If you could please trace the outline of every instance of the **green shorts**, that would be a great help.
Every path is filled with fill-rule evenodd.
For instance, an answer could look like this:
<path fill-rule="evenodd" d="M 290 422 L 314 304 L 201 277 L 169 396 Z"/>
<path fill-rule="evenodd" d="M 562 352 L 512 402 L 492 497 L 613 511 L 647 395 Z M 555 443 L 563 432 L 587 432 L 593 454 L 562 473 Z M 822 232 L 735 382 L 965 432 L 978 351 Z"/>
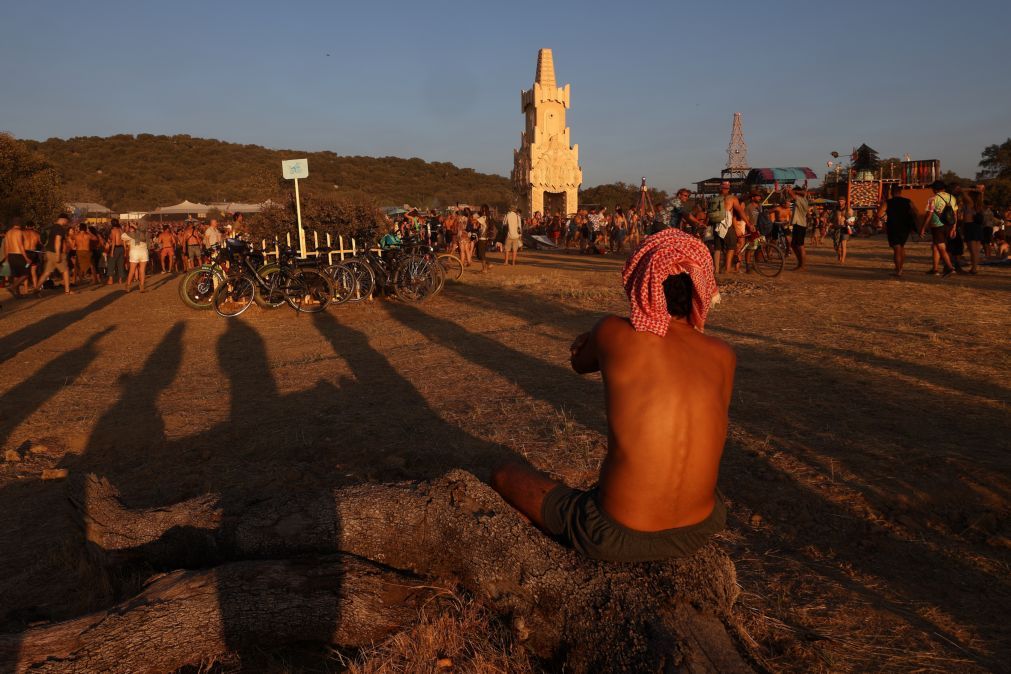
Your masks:
<path fill-rule="evenodd" d="M 712 513 L 705 520 L 692 525 L 652 532 L 631 529 L 613 520 L 599 504 L 599 492 L 596 486 L 587 491 L 575 490 L 560 484 L 546 495 L 542 505 L 542 520 L 548 530 L 556 539 L 589 558 L 606 561 L 643 562 L 689 556 L 704 545 L 712 535 L 724 529 L 726 521 L 726 507 L 717 493 Z"/>

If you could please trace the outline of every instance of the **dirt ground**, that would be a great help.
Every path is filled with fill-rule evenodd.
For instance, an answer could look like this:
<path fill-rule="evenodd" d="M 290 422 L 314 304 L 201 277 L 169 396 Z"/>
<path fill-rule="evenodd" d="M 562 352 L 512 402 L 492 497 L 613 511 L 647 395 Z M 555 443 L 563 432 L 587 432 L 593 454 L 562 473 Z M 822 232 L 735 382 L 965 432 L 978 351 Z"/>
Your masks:
<path fill-rule="evenodd" d="M 24 458 L 0 463 L 0 632 L 19 632 L 25 625 L 95 610 L 134 592 L 152 568 L 111 575 L 89 560 L 80 525 L 65 505 L 73 480 L 40 480 L 42 469 L 60 467 L 107 476 L 131 508 L 166 505 L 207 492 L 219 493 L 225 508 L 264 494 L 319 489 L 365 480 L 426 479 L 459 467 L 482 475 L 501 457 L 517 453 L 578 487 L 592 483 L 606 444 L 600 377 L 579 377 L 568 368 L 568 343 L 605 313 L 627 313 L 619 282 L 620 259 L 525 252 L 518 267 L 471 273 L 423 306 L 377 300 L 364 306 L 340 306 L 316 317 L 253 308 L 236 320 L 188 310 L 177 300 L 175 276 L 155 276 L 147 295 L 103 288 L 15 302 L 0 290 L 0 446 L 23 451 Z M 894 280 L 884 240 L 854 240 L 847 267 L 837 266 L 830 245 L 812 249 L 812 271 L 766 279 L 742 274 L 719 278 L 724 296 L 706 327 L 735 347 L 739 363 L 719 486 L 731 506 L 730 529 L 719 538 L 739 568 L 741 646 L 757 669 L 790 672 L 1011 671 L 1009 502 L 1011 269 L 985 268 L 979 276 L 925 277 L 927 244 L 913 243 L 906 278 Z"/>

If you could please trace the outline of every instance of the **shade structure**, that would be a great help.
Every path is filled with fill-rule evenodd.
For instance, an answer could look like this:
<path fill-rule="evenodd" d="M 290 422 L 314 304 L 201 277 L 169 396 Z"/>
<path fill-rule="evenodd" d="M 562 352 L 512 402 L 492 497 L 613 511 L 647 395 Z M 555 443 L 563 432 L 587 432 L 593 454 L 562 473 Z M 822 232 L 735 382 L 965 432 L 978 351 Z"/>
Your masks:
<path fill-rule="evenodd" d="M 817 175 L 808 167 L 786 167 L 784 168 L 759 168 L 751 169 L 747 175 L 746 182 L 753 184 L 792 183 L 801 180 L 816 179 Z"/>
<path fill-rule="evenodd" d="M 186 200 L 178 204 L 171 206 L 160 207 L 153 212 L 153 214 L 163 215 L 178 214 L 204 214 L 212 208 L 206 204 L 194 203 Z"/>
<path fill-rule="evenodd" d="M 77 214 L 99 214 L 103 215 L 110 214 L 111 210 L 103 205 L 92 202 L 73 202 L 66 205 Z"/>

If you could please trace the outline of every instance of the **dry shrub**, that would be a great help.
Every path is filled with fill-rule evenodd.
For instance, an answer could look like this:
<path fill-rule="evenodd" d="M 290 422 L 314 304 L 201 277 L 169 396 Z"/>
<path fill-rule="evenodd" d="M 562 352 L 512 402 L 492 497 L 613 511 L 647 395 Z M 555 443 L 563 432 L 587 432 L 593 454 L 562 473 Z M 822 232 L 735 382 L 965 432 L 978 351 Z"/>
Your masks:
<path fill-rule="evenodd" d="M 345 663 L 350 674 L 390 674 L 396 672 L 408 672 L 420 674 L 469 673 L 495 673 L 524 674 L 539 671 L 523 648 L 514 644 L 509 628 L 480 604 L 457 593 L 448 593 L 441 595 L 422 610 L 419 622 L 411 628 L 398 633 L 371 648 L 364 650 L 355 659 Z"/>

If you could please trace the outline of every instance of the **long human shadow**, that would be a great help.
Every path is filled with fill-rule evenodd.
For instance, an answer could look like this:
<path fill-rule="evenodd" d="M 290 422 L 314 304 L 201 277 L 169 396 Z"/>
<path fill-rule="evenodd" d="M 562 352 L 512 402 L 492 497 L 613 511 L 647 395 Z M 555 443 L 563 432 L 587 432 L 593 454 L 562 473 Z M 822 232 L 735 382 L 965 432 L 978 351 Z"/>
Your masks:
<path fill-rule="evenodd" d="M 882 368 L 907 373 L 926 383 L 936 386 L 953 388 L 966 395 L 987 397 L 997 400 L 1011 401 L 1011 390 L 994 383 L 971 378 L 956 372 L 931 367 L 915 362 L 882 356 L 866 352 L 836 347 L 820 343 L 815 344 L 776 337 L 773 342 L 811 353 L 828 354 L 863 362 Z M 763 341 L 769 340 L 768 336 L 719 325 L 716 330 L 728 335 Z"/>
<path fill-rule="evenodd" d="M 517 458 L 509 448 L 476 437 L 441 418 L 422 396 L 383 356 L 373 349 L 363 333 L 343 325 L 328 313 L 315 316 L 314 325 L 348 365 L 352 376 L 341 378 L 336 386 L 325 381 L 293 393 L 281 394 L 271 372 L 263 339 L 253 328 L 238 320 L 229 321 L 216 346 L 217 361 L 229 383 L 225 392 L 212 381 L 204 391 L 180 392 L 173 385 L 181 370 L 185 323 L 176 323 L 147 356 L 138 372 L 121 377 L 118 399 L 97 421 L 82 455 L 65 457 L 62 465 L 78 476 L 93 473 L 114 485 L 125 508 L 165 508 L 201 494 L 214 493 L 222 513 L 220 531 L 210 532 L 182 526 L 168 531 L 161 540 L 144 545 L 143 556 L 156 570 L 203 567 L 235 559 L 234 528 L 251 504 L 276 503 L 278 518 L 293 514 L 308 494 L 331 498 L 335 486 L 367 480 L 425 479 L 439 476 L 459 466 L 487 479 L 493 466 L 507 457 Z M 246 632 L 248 611 L 241 598 L 220 594 L 218 598 L 226 642 L 245 661 L 256 662 L 260 654 Z M 227 404 L 227 420 L 180 438 L 180 415 L 197 419 Z M 80 603 L 82 613 L 123 600 L 137 588 L 124 585 Z M 32 570 L 24 581 L 42 589 L 61 567 L 43 564 Z M 87 556 L 90 543 L 63 531 L 57 544 Z M 10 623 L 24 627 L 28 618 L 48 617 L 16 605 Z M 97 550 L 107 564 L 125 564 L 122 575 L 143 575 L 145 571 Z M 335 513 L 320 540 L 340 540 L 341 526 Z M 333 634 L 341 617 L 336 612 L 321 617 Z M 45 601 L 57 607 L 64 598 L 56 594 Z M 85 494 L 76 492 L 74 501 L 86 504 Z M 85 530 L 83 518 L 68 529 Z M 25 554 L 42 554 L 38 544 Z M 180 405 L 194 404 L 193 410 L 180 410 Z M 162 413 L 173 415 L 168 425 Z"/>
<path fill-rule="evenodd" d="M 223 521 L 233 526 L 249 503 L 311 488 L 287 469 L 291 463 L 304 463 L 310 459 L 302 447 L 291 447 L 290 433 L 282 426 L 310 408 L 312 400 L 329 392 L 320 386 L 286 400 L 280 396 L 269 368 L 264 342 L 256 331 L 238 320 L 231 321 L 217 343 L 218 362 L 229 381 L 228 420 L 209 429 L 183 438 L 169 439 L 158 401 L 180 372 L 185 324 L 178 321 L 154 348 L 137 374 L 122 377 L 120 400 L 97 421 L 83 456 L 66 460 L 73 473 L 93 473 L 112 482 L 127 508 L 168 506 L 199 494 L 216 493 Z M 146 558 L 167 568 L 205 566 L 229 560 L 233 530 L 218 531 L 213 538 L 203 531 L 180 526 L 167 532 L 161 540 L 146 545 Z M 255 660 L 259 650 L 246 631 L 249 613 L 244 597 L 233 596 L 219 589 L 218 601 L 224 637 L 229 649 L 245 661 Z M 317 616 L 317 624 L 337 626 L 336 607 L 331 615 Z M 210 409 L 197 408 L 190 413 L 198 418 Z M 281 426 L 282 434 L 274 436 L 270 424 Z M 85 494 L 77 494 L 77 501 L 86 505 Z"/>
<path fill-rule="evenodd" d="M 460 304 L 477 306 L 495 312 L 504 312 L 533 324 L 547 324 L 571 333 L 573 338 L 578 334 L 587 331 L 593 326 L 593 322 L 603 316 L 605 312 L 595 312 L 574 308 L 562 302 L 551 301 L 541 296 L 524 291 L 487 286 L 475 286 L 460 284 L 446 287 L 444 294 L 445 298 Z"/>
<path fill-rule="evenodd" d="M 516 267 L 517 269 L 524 268 L 541 268 L 562 271 L 589 272 L 605 272 L 620 273 L 621 265 L 595 264 L 588 262 L 578 262 L 574 260 L 563 261 L 543 260 L 529 257 L 525 258 L 521 256 Z M 501 259 L 492 259 L 492 265 L 501 264 Z M 617 261 L 616 258 L 607 258 L 607 262 Z M 511 267 L 509 271 L 504 271 L 501 273 L 511 273 Z"/>
<path fill-rule="evenodd" d="M 45 536 L 54 532 L 68 533 L 60 517 L 54 517 L 54 512 L 59 512 L 64 498 L 60 487 L 34 480 L 19 480 L 0 489 L 0 591 L 0 635 L 13 626 L 48 617 L 48 607 L 35 605 L 33 594 L 34 571 L 47 557 L 43 549 L 51 542 Z M 111 326 L 93 334 L 80 346 L 64 353 L 8 391 L 0 399 L 0 448 L 4 445 L 16 427 L 37 410 L 70 379 L 76 378 L 98 358 L 98 342 L 116 328 Z M 10 649 L 0 647 L 0 672 L 14 671 L 19 646 L 13 642 Z M 55 592 L 66 592 L 75 590 L 75 580 L 64 573 L 49 581 Z M 55 426 L 61 422 L 55 415 L 50 421 Z M 40 512 L 41 521 L 33 518 Z"/>
<path fill-rule="evenodd" d="M 997 272 L 988 273 L 982 270 L 978 275 L 954 275 L 944 278 L 926 274 L 930 263 L 921 265 L 907 261 L 900 279 L 891 275 L 891 266 L 873 267 L 840 266 L 833 264 L 818 264 L 815 271 L 818 276 L 864 282 L 868 281 L 912 284 L 918 285 L 958 287 L 977 290 L 1007 290 L 1011 280 L 1011 276 Z"/>
<path fill-rule="evenodd" d="M 481 439 L 444 420 L 418 390 L 394 368 L 386 358 L 371 346 L 365 334 L 337 320 L 333 315 L 324 312 L 314 315 L 315 327 L 347 363 L 358 385 L 343 400 L 353 404 L 347 406 L 368 411 L 358 418 L 351 409 L 337 409 L 342 421 L 339 428 L 345 437 L 358 439 L 357 445 L 367 451 L 357 460 L 370 462 L 378 479 L 431 479 L 458 467 L 467 470 L 486 481 L 495 465 L 506 459 L 523 460 L 506 446 Z"/>
<path fill-rule="evenodd" d="M 943 394 L 927 389 L 906 389 L 901 399 L 873 394 L 854 374 L 806 361 L 800 366 L 793 350 L 749 343 L 734 345 L 738 356 L 737 389 L 745 403 L 734 402 L 731 420 L 752 437 L 767 438 L 785 435 L 797 441 L 784 445 L 773 440 L 791 459 L 828 479 L 830 459 L 840 470 L 830 480 L 860 494 L 886 522 L 863 516 L 857 503 L 855 511 L 822 497 L 798 475 L 781 473 L 777 476 L 756 467 L 766 462 L 761 453 L 755 458 L 729 443 L 720 480 L 729 495 L 785 533 L 773 546 L 803 554 L 808 542 L 834 553 L 832 578 L 904 616 L 929 634 L 937 632 L 954 644 L 960 640 L 943 626 L 918 616 L 886 599 L 884 594 L 836 572 L 839 561 L 886 581 L 889 590 L 912 603 L 934 604 L 959 621 L 983 631 L 992 644 L 998 643 L 998 597 L 1008 598 L 1008 582 L 951 555 L 940 554 L 936 549 L 952 549 L 958 526 L 951 508 L 986 510 L 978 494 L 955 473 L 921 468 L 910 475 L 909 455 L 899 452 L 889 460 L 856 447 L 880 448 L 882 419 L 900 425 L 894 440 L 917 450 L 938 446 L 931 467 L 945 458 L 934 435 L 939 427 L 961 437 L 971 433 L 982 437 Z M 769 386 L 777 371 L 795 370 L 803 367 L 803 382 L 789 393 L 794 401 L 812 400 L 820 391 L 827 410 L 784 403 Z M 1011 429 L 995 409 L 987 416 L 1005 431 L 993 430 L 994 437 L 1005 437 Z M 847 436 L 848 445 L 841 447 L 821 437 L 827 428 Z M 896 516 L 915 527 L 906 537 L 899 537 L 892 531 Z M 927 425 L 909 411 L 927 409 L 940 416 Z M 974 551 L 977 543 L 961 540 L 961 551 Z M 993 601 L 979 603 L 978 597 L 988 593 Z M 942 522 L 949 527 L 947 532 L 933 530 Z M 852 391 L 862 391 L 863 399 L 847 395 Z M 873 473 L 860 469 L 873 464 Z"/>
<path fill-rule="evenodd" d="M 424 312 L 410 305 L 390 303 L 386 308 L 388 314 L 407 328 L 419 332 L 433 342 L 453 350 L 464 358 L 515 383 L 532 397 L 548 403 L 557 409 L 569 412 L 575 420 L 587 427 L 602 431 L 606 430 L 606 420 L 603 413 L 603 389 L 596 381 L 576 376 L 569 370 L 511 347 L 487 336 L 471 332 L 457 323 Z"/>
<path fill-rule="evenodd" d="M 83 307 L 51 315 L 5 336 L 0 339 L 0 363 L 7 361 L 22 351 L 44 341 L 110 304 L 123 295 L 122 291 L 113 291 L 99 298 Z"/>
<path fill-rule="evenodd" d="M 100 340 L 114 330 L 116 326 L 110 326 L 91 335 L 82 346 L 65 352 L 0 396 L 0 448 L 2 448 L 20 423 L 29 417 L 71 380 L 76 379 L 99 355 L 97 347 Z"/>

